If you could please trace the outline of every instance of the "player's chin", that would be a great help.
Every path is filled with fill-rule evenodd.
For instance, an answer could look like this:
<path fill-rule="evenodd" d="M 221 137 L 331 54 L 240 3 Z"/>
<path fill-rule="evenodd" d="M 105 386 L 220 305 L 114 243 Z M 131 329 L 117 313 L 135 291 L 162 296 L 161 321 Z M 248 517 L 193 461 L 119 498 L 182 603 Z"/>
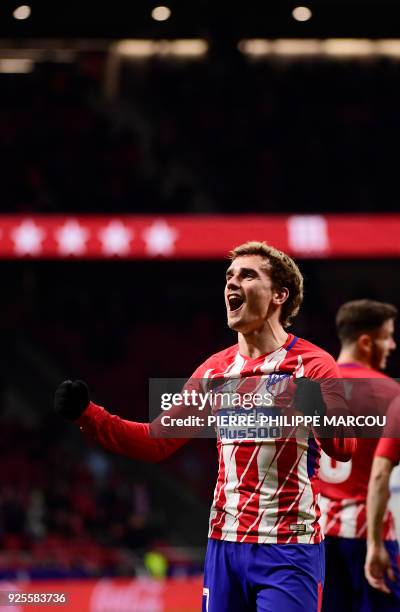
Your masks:
<path fill-rule="evenodd" d="M 230 329 L 234 331 L 239 331 L 237 328 L 237 321 L 233 320 L 231 319 L 233 318 L 228 317 L 227 320 L 227 324 Z"/>
<path fill-rule="evenodd" d="M 228 312 L 227 320 L 227 324 L 229 328 L 233 330 L 233 331 L 240 332 L 243 326 L 243 322 L 241 317 L 237 315 L 233 315 Z"/>

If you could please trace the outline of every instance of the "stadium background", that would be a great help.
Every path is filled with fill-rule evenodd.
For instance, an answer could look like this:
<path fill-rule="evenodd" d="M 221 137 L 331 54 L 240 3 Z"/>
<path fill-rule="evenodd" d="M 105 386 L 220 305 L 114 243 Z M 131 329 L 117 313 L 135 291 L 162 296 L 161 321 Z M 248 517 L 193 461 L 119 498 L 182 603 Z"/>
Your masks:
<path fill-rule="evenodd" d="M 398 304 L 400 242 L 398 163 L 400 81 L 399 10 L 395 3 L 333 2 L 308 4 L 313 15 L 304 23 L 293 18 L 294 3 L 282 2 L 278 5 L 198 2 L 168 4 L 172 15 L 160 23 L 150 16 L 155 4 L 139 2 L 132 8 L 87 3 L 78 9 L 33 2 L 27 19 L 14 18 L 15 3 L 2 2 L 0 30 L 0 135 L 2 336 L 1 351 L 0 587 L 5 588 L 70 592 L 70 603 L 63 609 L 125 611 L 198 610 L 208 513 L 216 472 L 215 441 L 194 441 L 163 465 L 148 466 L 112 456 L 88 444 L 74 428 L 53 417 L 51 410 L 54 389 L 65 376 L 87 380 L 96 399 L 110 410 L 133 420 L 147 420 L 148 377 L 188 376 L 204 358 L 236 340 L 226 327 L 223 299 L 225 245 L 233 248 L 237 236 L 264 240 L 289 249 L 299 261 L 306 278 L 305 303 L 292 331 L 338 354 L 333 317 L 342 301 L 369 296 Z M 109 250 L 87 236 L 110 222 L 129 229 Z M 389 374 L 399 376 L 400 351 L 390 359 Z M 150 580 L 155 574 L 168 574 L 170 582 Z M 256 231 L 243 236 L 249 219 Z"/>

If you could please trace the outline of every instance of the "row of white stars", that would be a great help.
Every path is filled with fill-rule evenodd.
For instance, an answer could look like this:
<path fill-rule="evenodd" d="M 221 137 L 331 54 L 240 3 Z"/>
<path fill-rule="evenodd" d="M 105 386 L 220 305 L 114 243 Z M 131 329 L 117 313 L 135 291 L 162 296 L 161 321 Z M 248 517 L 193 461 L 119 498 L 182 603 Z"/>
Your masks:
<path fill-rule="evenodd" d="M 113 220 L 98 231 L 98 239 L 100 240 L 102 253 L 107 256 L 118 255 L 122 256 L 128 254 L 131 248 L 131 243 L 134 237 L 134 231 L 119 220 Z M 87 250 L 87 242 L 92 231 L 82 226 L 76 219 L 69 219 L 53 233 L 58 246 L 59 255 L 84 255 Z M 144 229 L 141 236 L 145 244 L 146 251 L 150 256 L 161 255 L 170 255 L 174 252 L 175 244 L 178 234 L 177 230 L 169 225 L 163 220 L 155 220 L 150 226 Z M 43 249 L 43 242 L 46 237 L 46 230 L 31 219 L 26 219 L 11 231 L 11 237 L 14 243 L 16 255 L 39 255 Z"/>

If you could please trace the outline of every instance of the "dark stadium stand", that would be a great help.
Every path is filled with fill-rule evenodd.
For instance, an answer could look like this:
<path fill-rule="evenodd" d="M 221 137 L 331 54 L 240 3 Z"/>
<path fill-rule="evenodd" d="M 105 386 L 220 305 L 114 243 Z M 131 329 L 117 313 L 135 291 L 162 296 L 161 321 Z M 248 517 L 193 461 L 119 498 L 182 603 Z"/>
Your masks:
<path fill-rule="evenodd" d="M 76 64 L 37 64 L 29 75 L 0 75 L 6 94 L 1 98 L 0 109 L 5 118 L 0 127 L 0 177 L 2 184 L 1 212 L 117 212 L 121 213 L 234 212 L 346 212 L 397 211 L 396 145 L 399 131 L 398 117 L 400 64 L 397 60 L 373 59 L 368 62 L 323 60 L 250 60 L 233 51 L 223 62 L 210 59 L 187 62 L 175 62 L 157 58 L 139 62 L 124 62 L 118 100 L 104 101 L 102 85 L 105 57 L 100 54 L 84 54 Z"/>

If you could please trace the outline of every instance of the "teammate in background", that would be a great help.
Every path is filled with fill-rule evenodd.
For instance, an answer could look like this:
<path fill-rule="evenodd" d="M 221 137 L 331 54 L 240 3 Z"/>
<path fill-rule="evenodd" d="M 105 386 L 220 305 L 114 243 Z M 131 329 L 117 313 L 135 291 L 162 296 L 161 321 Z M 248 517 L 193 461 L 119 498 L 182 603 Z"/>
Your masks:
<path fill-rule="evenodd" d="M 342 611 L 367 612 L 400 609 L 400 591 L 390 595 L 379 593 L 369 586 L 364 576 L 367 528 L 366 503 L 368 484 L 375 448 L 380 440 L 376 438 L 357 438 L 357 449 L 349 463 L 335 462 L 323 454 L 320 466 L 322 526 L 325 534 L 326 564 L 326 578 L 323 602 L 323 612 Z M 385 368 L 388 356 L 396 347 L 393 337 L 397 309 L 393 305 L 365 299 L 346 303 L 339 309 L 336 319 L 337 330 L 341 343 L 341 350 L 338 360 L 339 369 L 345 381 L 346 395 L 350 412 L 359 410 L 363 414 L 385 414 L 392 399 L 400 393 L 400 386 L 381 372 Z M 388 512 L 384 521 L 384 540 L 394 564 L 396 560 L 397 543 L 392 515 Z M 348 379 L 367 379 L 354 381 L 353 387 Z"/>
<path fill-rule="evenodd" d="M 249 431 L 244 439 L 232 439 L 219 434 L 217 441 L 219 460 L 218 476 L 211 510 L 203 592 L 203 610 L 209 612 L 248 612 L 252 611 L 317 612 L 320 608 L 324 575 L 324 552 L 319 521 L 317 474 L 321 443 L 314 437 L 296 432 L 290 437 L 253 439 Z M 296 264 L 285 254 L 263 243 L 249 242 L 234 249 L 226 275 L 225 298 L 228 326 L 238 333 L 238 343 L 210 357 L 194 373 L 191 379 L 237 380 L 246 387 L 260 384 L 281 393 L 297 379 L 338 379 L 340 375 L 332 357 L 318 347 L 285 331 L 299 310 L 303 296 L 303 278 Z M 180 438 L 152 438 L 149 424 L 123 420 L 91 402 L 86 385 L 80 381 L 64 381 L 56 391 L 55 410 L 67 418 L 77 421 L 81 428 L 105 448 L 138 459 L 158 461 L 170 455 L 188 440 Z M 354 448 L 354 439 L 321 439 L 322 448 L 337 459 L 349 460 Z M 328 380 L 321 395 L 320 385 L 314 385 L 328 414 L 345 401 L 332 380 Z"/>
<path fill-rule="evenodd" d="M 399 563 L 400 559 L 398 556 L 398 563 L 393 567 L 392 558 L 383 539 L 383 522 L 387 507 L 387 503 L 390 497 L 389 484 L 390 477 L 394 466 L 400 462 L 400 397 L 394 399 L 388 410 L 387 419 L 387 424 L 384 431 L 384 436 L 380 439 L 375 452 L 368 489 L 367 506 L 368 527 L 367 548 L 367 553 L 365 565 L 365 575 L 370 585 L 384 593 L 390 594 L 396 584 L 400 590 L 400 572 Z"/>

